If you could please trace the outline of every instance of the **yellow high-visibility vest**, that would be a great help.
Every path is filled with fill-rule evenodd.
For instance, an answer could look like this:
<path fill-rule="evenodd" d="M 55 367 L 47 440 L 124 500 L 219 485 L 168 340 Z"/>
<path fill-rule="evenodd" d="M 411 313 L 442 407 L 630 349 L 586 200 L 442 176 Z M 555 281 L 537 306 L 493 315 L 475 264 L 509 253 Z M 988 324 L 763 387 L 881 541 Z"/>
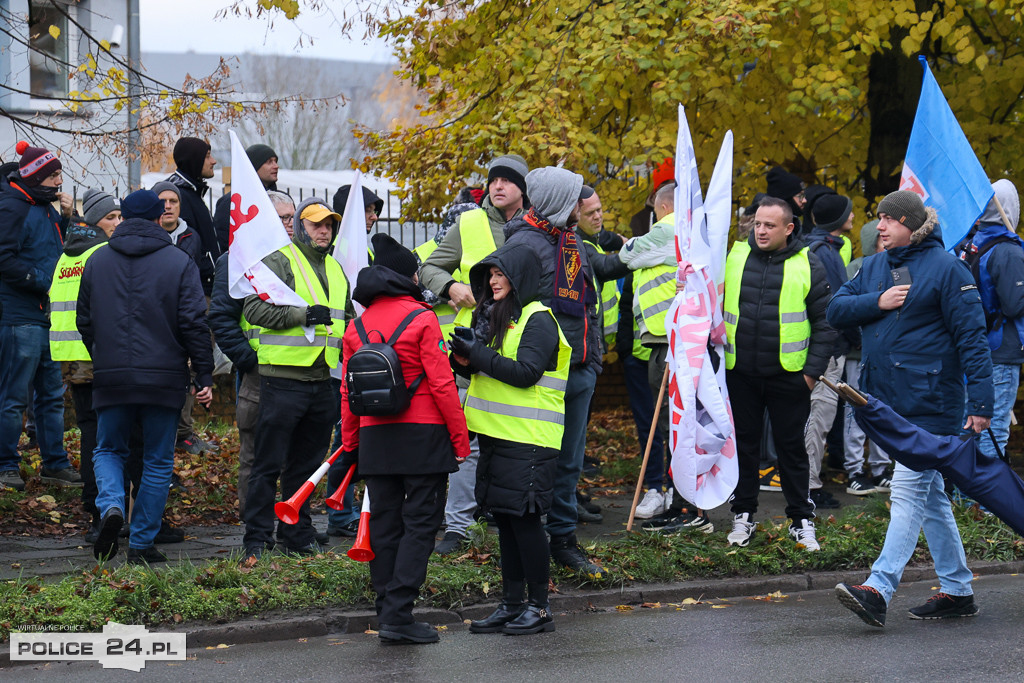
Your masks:
<path fill-rule="evenodd" d="M 457 283 L 468 284 L 470 268 L 494 251 L 496 247 L 486 210 L 482 209 L 468 210 L 459 216 L 459 230 L 461 249 L 461 258 L 459 268 L 451 275 Z M 473 309 L 466 308 L 457 309 L 449 304 L 439 304 L 433 307 L 441 328 L 443 338 L 447 340 L 455 326 L 470 326 Z"/>
<path fill-rule="evenodd" d="M 105 246 L 105 242 L 94 246 L 76 257 L 62 254 L 56 265 L 49 294 L 50 302 L 50 319 L 49 342 L 51 359 L 55 361 L 90 361 L 91 357 L 84 344 L 76 324 L 77 302 L 82 276 L 87 259 L 100 247 Z"/>

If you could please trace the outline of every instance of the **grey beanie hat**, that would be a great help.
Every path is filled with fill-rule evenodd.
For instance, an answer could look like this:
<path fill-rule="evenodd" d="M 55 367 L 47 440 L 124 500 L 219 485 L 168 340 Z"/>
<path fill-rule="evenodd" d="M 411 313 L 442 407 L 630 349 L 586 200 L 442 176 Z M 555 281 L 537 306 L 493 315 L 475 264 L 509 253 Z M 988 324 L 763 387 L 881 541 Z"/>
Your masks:
<path fill-rule="evenodd" d="M 158 195 L 165 191 L 173 191 L 178 197 L 180 202 L 181 197 L 180 190 L 177 186 L 170 182 L 166 181 L 161 181 L 156 183 L 152 186 L 151 190 Z"/>
<path fill-rule="evenodd" d="M 913 232 L 922 227 L 927 219 L 927 213 L 921 197 L 914 192 L 907 190 L 899 190 L 889 194 L 879 202 L 876 213 L 881 214 L 886 214 Z"/>
<path fill-rule="evenodd" d="M 99 190 L 90 188 L 85 191 L 83 198 L 83 217 L 86 224 L 94 226 L 108 214 L 111 212 L 120 210 L 120 206 L 118 200 L 110 194 Z"/>
<path fill-rule="evenodd" d="M 528 165 L 524 158 L 518 155 L 513 154 L 509 154 L 493 160 L 488 167 L 488 175 L 487 179 L 488 185 L 496 177 L 506 178 L 512 182 L 525 194 L 527 191 L 527 184 L 525 179 L 530 170 Z"/>

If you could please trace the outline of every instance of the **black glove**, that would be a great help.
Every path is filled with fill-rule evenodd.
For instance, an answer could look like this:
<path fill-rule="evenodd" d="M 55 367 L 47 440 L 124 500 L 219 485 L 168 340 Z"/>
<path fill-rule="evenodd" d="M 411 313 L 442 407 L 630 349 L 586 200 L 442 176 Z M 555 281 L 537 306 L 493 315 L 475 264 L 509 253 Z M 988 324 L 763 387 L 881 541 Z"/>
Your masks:
<path fill-rule="evenodd" d="M 478 343 L 475 337 L 471 340 L 458 336 L 453 333 L 449 339 L 449 344 L 453 353 L 464 358 L 470 358 L 472 351 Z"/>
<path fill-rule="evenodd" d="M 344 451 L 340 454 L 339 465 L 346 473 L 351 466 L 358 464 L 358 446 L 356 449 L 348 451 Z"/>
<path fill-rule="evenodd" d="M 306 326 L 327 325 L 332 325 L 333 321 L 330 314 L 330 310 L 327 306 L 321 305 L 313 305 L 306 308 Z"/>

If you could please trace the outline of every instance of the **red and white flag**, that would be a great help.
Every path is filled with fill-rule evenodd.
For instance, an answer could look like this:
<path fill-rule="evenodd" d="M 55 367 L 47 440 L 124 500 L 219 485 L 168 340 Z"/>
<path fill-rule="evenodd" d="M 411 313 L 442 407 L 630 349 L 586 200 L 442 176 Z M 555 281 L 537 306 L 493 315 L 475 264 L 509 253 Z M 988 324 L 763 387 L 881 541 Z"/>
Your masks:
<path fill-rule="evenodd" d="M 230 296 L 241 299 L 256 293 L 263 300 L 276 305 L 290 305 L 306 307 L 307 303 L 261 261 L 268 255 L 292 244 L 265 189 L 234 131 L 229 131 L 231 143 L 232 184 L 228 262 L 228 279 Z"/>

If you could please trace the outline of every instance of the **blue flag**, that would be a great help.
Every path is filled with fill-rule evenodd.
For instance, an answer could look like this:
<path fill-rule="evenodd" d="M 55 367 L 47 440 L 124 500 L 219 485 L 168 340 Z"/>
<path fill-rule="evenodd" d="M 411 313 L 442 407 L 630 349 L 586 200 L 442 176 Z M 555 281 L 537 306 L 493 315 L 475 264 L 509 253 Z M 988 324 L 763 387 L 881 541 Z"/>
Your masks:
<path fill-rule="evenodd" d="M 914 191 L 921 196 L 926 206 L 934 207 L 938 215 L 945 246 L 949 251 L 965 236 L 983 212 L 994 193 L 988 178 L 928 66 L 924 57 L 918 57 L 924 69 L 923 84 L 898 189 Z"/>

